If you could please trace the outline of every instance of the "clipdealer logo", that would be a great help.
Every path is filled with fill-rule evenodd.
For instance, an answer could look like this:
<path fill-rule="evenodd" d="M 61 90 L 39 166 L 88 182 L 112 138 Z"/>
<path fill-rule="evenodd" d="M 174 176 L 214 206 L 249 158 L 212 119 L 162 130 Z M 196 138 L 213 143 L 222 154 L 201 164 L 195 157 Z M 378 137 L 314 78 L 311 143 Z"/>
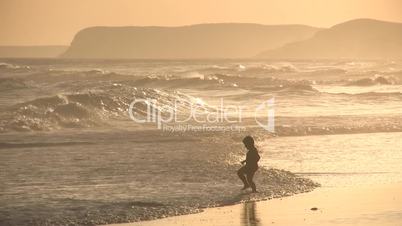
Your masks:
<path fill-rule="evenodd" d="M 206 106 L 202 104 L 186 102 L 185 103 L 176 101 L 169 103 L 160 103 L 155 99 L 148 98 L 146 99 L 136 99 L 130 103 L 128 111 L 130 119 L 137 123 L 155 123 L 158 129 L 162 129 L 163 125 L 178 123 L 183 127 L 183 123 L 191 123 L 208 124 L 211 128 L 214 123 L 228 123 L 232 128 L 234 124 L 243 122 L 244 106 L 228 105 L 225 104 L 223 99 L 220 99 L 220 105 L 215 107 Z M 257 125 L 270 132 L 275 133 L 275 112 L 274 108 L 275 104 L 275 98 L 271 98 L 256 106 L 254 113 L 254 119 Z M 185 113 L 179 111 L 184 108 L 188 109 Z M 221 125 L 219 128 L 223 128 Z"/>

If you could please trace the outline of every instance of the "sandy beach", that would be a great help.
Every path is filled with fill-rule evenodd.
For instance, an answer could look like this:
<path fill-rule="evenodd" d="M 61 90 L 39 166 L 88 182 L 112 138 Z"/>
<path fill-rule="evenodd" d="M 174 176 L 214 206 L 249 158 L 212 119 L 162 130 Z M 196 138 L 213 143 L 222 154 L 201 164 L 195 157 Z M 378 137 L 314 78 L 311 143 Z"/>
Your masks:
<path fill-rule="evenodd" d="M 321 226 L 330 226 L 334 225 L 351 226 L 398 226 L 402 224 L 402 184 L 396 184 L 365 186 L 358 186 L 339 188 L 340 187 L 332 188 L 325 187 L 316 189 L 315 191 L 284 198 L 258 202 L 251 202 L 223 207 L 206 209 L 203 213 L 168 218 L 157 220 L 123 224 L 114 224 L 108 226 L 160 226 L 205 225 L 214 226 L 235 225 L 250 226 L 278 225 L 282 226 L 289 225 L 310 226 L 314 225 Z M 317 208 L 317 210 L 312 210 L 312 208 Z"/>
<path fill-rule="evenodd" d="M 223 1 L 111 0 L 0 0 L 0 226 L 339 226 L 402 226 L 402 0 L 296 0 Z"/>
<path fill-rule="evenodd" d="M 135 222 L 139 225 L 238 225 L 242 224 L 279 225 L 384 225 L 402 221 L 399 212 L 402 208 L 392 201 L 401 186 L 382 187 L 378 185 L 401 183 L 402 173 L 402 119 L 402 62 L 376 61 L 283 61 L 264 62 L 249 60 L 189 60 L 181 61 L 159 60 L 131 60 L 103 61 L 31 59 L 10 60 L 2 59 L 0 66 L 0 146 L 0 225 L 32 226 L 55 225 L 102 225 Z M 242 141 L 247 136 L 253 136 L 260 157 L 259 168 L 254 178 L 259 193 L 251 195 L 239 190 L 243 185 L 236 173 L 249 150 Z M 271 109 L 275 114 L 275 131 L 270 132 L 273 127 Z M 241 203 L 257 200 L 273 200 L 246 204 Z M 136 108 L 131 108 L 131 103 L 137 103 Z M 367 185 L 377 185 L 375 190 Z"/>

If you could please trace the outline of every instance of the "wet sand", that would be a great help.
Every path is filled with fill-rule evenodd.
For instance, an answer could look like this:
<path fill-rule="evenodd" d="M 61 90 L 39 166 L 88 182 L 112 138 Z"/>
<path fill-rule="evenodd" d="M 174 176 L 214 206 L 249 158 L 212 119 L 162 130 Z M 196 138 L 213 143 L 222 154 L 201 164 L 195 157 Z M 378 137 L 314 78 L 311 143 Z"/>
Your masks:
<path fill-rule="evenodd" d="M 108 225 L 111 226 L 171 226 L 194 225 L 224 226 L 228 225 L 251 226 L 277 225 L 320 226 L 332 225 L 353 226 L 397 226 L 402 225 L 402 184 L 361 186 L 338 188 L 319 188 L 312 192 L 300 194 L 294 196 L 259 202 L 251 202 L 223 207 L 206 209 L 203 213 L 168 218 L 150 221 L 122 224 Z M 317 210 L 312 210 L 312 208 L 317 208 Z"/>
<path fill-rule="evenodd" d="M 241 142 L 233 142 L 233 134 L 199 133 L 168 134 L 158 130 L 138 131 L 125 131 L 113 130 L 97 131 L 87 130 L 79 133 L 73 131 L 35 133 L 19 137 L 12 134 L 2 135 L 0 145 L 0 225 L 39 225 L 95 225 L 150 220 L 165 217 L 195 213 L 204 208 L 227 205 L 249 200 L 259 200 L 276 197 L 282 197 L 310 191 L 319 186 L 310 179 L 300 177 L 288 171 L 262 168 L 257 172 L 255 181 L 259 186 L 260 193 L 251 195 L 246 192 L 240 192 L 241 184 L 236 173 L 245 154 Z M 234 139 L 241 140 L 242 136 Z"/>

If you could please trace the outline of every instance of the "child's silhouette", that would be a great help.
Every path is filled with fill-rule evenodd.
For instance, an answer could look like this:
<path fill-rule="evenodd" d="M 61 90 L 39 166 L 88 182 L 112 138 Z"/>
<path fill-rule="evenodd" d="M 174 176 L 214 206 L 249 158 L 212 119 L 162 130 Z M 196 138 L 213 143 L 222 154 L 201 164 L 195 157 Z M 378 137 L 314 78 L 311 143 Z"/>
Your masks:
<path fill-rule="evenodd" d="M 253 181 L 253 177 L 258 168 L 258 164 L 257 164 L 260 158 L 260 157 L 256 148 L 254 145 L 254 139 L 250 136 L 246 136 L 243 140 L 243 142 L 248 151 L 246 155 L 246 160 L 245 160 L 241 162 L 242 164 L 246 163 L 246 165 L 242 166 L 238 171 L 237 173 L 240 179 L 243 181 L 244 185 L 243 190 L 248 188 L 250 187 L 252 188 L 252 192 L 257 192 L 255 183 Z"/>

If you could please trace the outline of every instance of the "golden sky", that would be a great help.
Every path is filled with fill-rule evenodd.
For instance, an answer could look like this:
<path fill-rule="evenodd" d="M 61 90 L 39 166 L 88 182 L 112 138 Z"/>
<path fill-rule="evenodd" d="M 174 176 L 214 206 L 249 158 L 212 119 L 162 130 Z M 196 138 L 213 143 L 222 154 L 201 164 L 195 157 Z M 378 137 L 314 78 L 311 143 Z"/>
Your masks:
<path fill-rule="evenodd" d="M 111 26 L 150 25 L 173 26 L 202 23 L 235 22 L 241 22 L 267 24 L 303 24 L 322 27 L 328 27 L 338 23 L 357 18 L 371 18 L 390 21 L 402 22 L 402 0 L 0 0 L 0 45 L 66 45 L 70 43 L 75 33 L 81 29 L 92 26 Z"/>

